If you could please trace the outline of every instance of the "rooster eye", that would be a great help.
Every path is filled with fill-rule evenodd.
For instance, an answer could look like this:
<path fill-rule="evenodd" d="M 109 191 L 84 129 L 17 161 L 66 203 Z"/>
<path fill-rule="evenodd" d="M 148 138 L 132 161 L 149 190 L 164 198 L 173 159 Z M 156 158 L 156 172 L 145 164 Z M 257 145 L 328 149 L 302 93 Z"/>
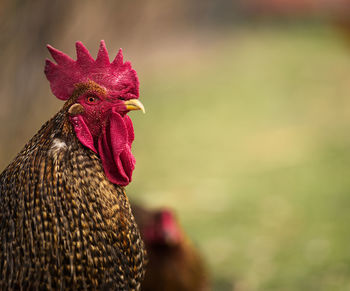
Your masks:
<path fill-rule="evenodd" d="M 87 96 L 86 99 L 87 103 L 93 104 L 97 102 L 99 100 L 98 97 L 91 95 Z"/>

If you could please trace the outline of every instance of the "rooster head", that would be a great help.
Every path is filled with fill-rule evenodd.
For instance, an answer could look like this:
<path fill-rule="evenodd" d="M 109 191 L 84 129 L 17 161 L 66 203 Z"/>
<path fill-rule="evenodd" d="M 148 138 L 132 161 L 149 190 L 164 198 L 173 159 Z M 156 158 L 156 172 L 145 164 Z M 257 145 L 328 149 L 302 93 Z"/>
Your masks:
<path fill-rule="evenodd" d="M 114 60 L 110 62 L 107 50 L 104 41 L 101 41 L 96 61 L 92 58 L 89 52 L 80 41 L 76 43 L 77 61 L 73 60 L 67 55 L 49 45 L 48 48 L 56 64 L 46 59 L 45 73 L 53 93 L 58 99 L 68 100 L 69 106 L 67 113 L 72 124 L 77 137 L 82 144 L 99 155 L 107 178 L 114 184 L 124 186 L 130 183 L 135 163 L 135 159 L 131 152 L 131 145 L 134 139 L 134 132 L 131 120 L 126 114 L 131 110 L 144 110 L 142 103 L 138 100 L 139 94 L 139 83 L 136 72 L 128 61 L 124 63 L 121 48 Z"/>

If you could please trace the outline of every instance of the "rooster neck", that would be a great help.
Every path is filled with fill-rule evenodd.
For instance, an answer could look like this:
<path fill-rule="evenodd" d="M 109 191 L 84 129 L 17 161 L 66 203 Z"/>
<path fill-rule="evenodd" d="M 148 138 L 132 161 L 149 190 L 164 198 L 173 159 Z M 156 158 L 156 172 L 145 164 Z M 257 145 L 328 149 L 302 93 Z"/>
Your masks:
<path fill-rule="evenodd" d="M 26 278 L 30 273 L 29 284 L 36 284 L 38 278 L 42 278 L 41 287 L 50 284 L 53 289 L 68 285 L 73 289 L 82 289 L 84 285 L 88 289 L 115 290 L 137 289 L 142 278 L 145 257 L 144 248 L 123 187 L 111 183 L 105 176 L 101 162 L 97 154 L 82 145 L 77 138 L 67 116 L 64 108 L 44 125 L 0 176 L 0 249 L 7 249 L 8 253 L 0 252 L 0 274 L 6 274 L 4 281 L 0 280 L 0 288 L 16 282 L 15 278 Z M 21 272 L 19 275 L 11 272 L 9 265 Z M 25 285 L 10 285 L 18 288 Z"/>

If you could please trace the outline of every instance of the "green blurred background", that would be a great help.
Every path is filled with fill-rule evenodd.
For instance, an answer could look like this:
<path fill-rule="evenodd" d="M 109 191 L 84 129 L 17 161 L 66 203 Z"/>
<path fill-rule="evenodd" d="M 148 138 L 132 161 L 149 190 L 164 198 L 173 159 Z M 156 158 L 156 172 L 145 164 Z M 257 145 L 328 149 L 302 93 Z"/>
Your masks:
<path fill-rule="evenodd" d="M 350 290 L 350 178 L 350 32 L 349 1 L 280 0 L 218 1 L 174 0 L 154 1 L 18 1 L 2 0 L 0 7 L 0 169 L 4 168 L 41 125 L 58 111 L 63 104 L 53 96 L 43 73 L 44 59 L 49 56 L 45 48 L 46 42 L 75 57 L 74 42 L 80 39 L 95 56 L 100 38 L 105 40 L 110 53 L 114 55 L 119 47 L 123 47 L 125 59 L 131 60 L 141 81 L 140 96 L 148 114 L 131 113 L 136 134 L 133 152 L 137 161 L 133 182 L 127 190 L 131 198 L 151 207 L 169 206 L 175 209 L 182 224 L 203 254 L 212 273 L 214 290 Z"/>

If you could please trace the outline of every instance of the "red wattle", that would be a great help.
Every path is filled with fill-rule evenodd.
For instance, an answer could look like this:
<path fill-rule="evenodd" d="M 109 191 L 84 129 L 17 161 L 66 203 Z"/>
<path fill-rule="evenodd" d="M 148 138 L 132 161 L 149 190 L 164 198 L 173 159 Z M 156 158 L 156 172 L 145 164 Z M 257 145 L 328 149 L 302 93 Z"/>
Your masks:
<path fill-rule="evenodd" d="M 112 109 L 108 117 L 104 126 L 103 126 L 101 134 L 98 140 L 98 152 L 100 156 L 106 176 L 112 183 L 123 186 L 128 185 L 131 181 L 132 175 L 135 165 L 135 159 L 131 152 L 131 145 L 134 139 L 134 132 L 131 120 L 128 116 L 122 116 Z"/>

